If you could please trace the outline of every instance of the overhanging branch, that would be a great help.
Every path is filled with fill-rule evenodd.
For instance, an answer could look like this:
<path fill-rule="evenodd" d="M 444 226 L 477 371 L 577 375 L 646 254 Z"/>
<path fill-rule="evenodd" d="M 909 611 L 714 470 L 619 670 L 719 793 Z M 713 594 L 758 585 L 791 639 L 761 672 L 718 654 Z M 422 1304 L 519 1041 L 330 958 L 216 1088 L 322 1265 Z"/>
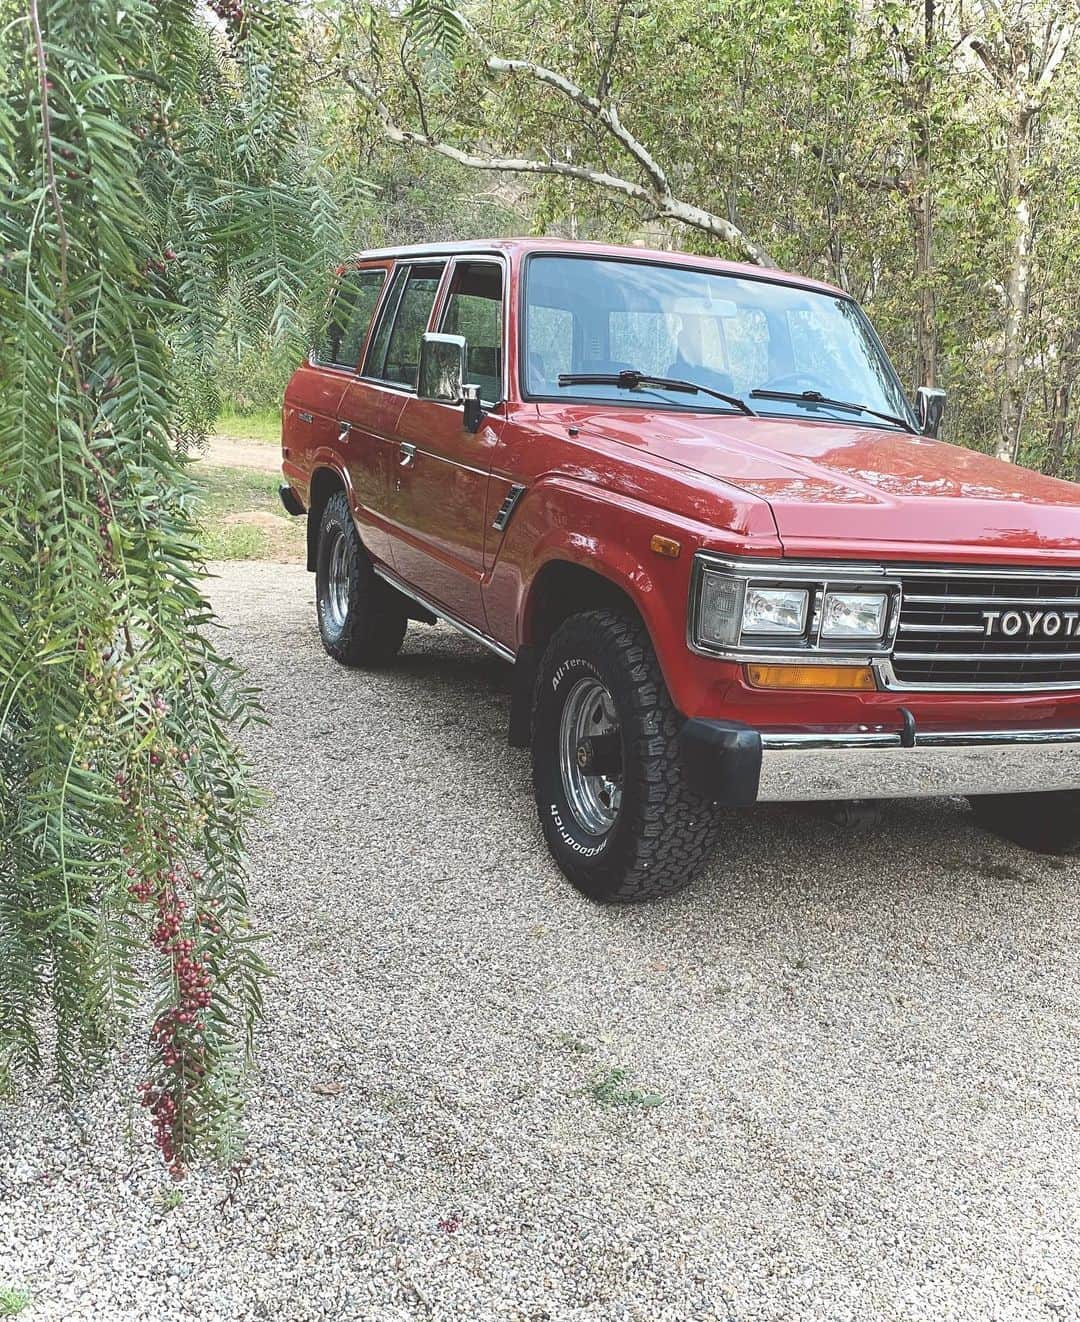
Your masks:
<path fill-rule="evenodd" d="M 500 172 L 558 176 L 593 185 L 649 207 L 654 215 L 704 231 L 731 245 L 754 264 L 771 267 L 775 265 L 768 253 L 730 220 L 674 196 L 664 170 L 645 146 L 625 128 L 614 105 L 605 104 L 559 73 L 529 61 L 486 56 L 487 66 L 492 72 L 528 76 L 563 95 L 597 121 L 638 164 L 648 185 L 604 171 L 553 159 L 512 157 L 466 151 L 438 139 L 426 130 L 419 132 L 399 126 L 373 85 L 349 68 L 342 69 L 342 78 L 373 108 L 385 136 L 395 144 L 421 147 L 471 169 Z"/>

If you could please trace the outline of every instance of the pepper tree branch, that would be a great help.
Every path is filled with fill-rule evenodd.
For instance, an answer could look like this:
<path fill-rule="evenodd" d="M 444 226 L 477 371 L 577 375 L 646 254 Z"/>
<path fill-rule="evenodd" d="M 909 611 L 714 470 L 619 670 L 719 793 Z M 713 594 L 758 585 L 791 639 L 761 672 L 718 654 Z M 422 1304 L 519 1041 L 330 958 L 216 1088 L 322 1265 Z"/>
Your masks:
<path fill-rule="evenodd" d="M 72 325 L 72 315 L 69 297 L 68 259 L 70 242 L 56 176 L 49 91 L 51 87 L 46 53 L 37 0 L 30 0 L 29 12 L 40 90 L 40 111 L 44 156 L 44 169 L 46 189 L 57 225 L 59 266 L 58 294 L 64 329 L 64 341 L 71 364 L 76 386 L 81 388 L 81 371 Z"/>
<path fill-rule="evenodd" d="M 342 78 L 371 105 L 387 138 L 398 145 L 417 145 L 472 169 L 565 177 L 594 185 L 649 207 L 659 218 L 673 220 L 704 231 L 730 244 L 754 264 L 770 267 L 775 265 L 767 251 L 729 220 L 676 197 L 662 167 L 644 145 L 623 126 L 615 105 L 602 102 L 561 74 L 533 62 L 488 55 L 485 63 L 492 72 L 529 77 L 559 93 L 595 120 L 636 161 L 649 186 L 608 172 L 552 159 L 508 157 L 464 151 L 432 136 L 428 131 L 418 132 L 399 126 L 374 86 L 350 68 L 342 69 Z"/>

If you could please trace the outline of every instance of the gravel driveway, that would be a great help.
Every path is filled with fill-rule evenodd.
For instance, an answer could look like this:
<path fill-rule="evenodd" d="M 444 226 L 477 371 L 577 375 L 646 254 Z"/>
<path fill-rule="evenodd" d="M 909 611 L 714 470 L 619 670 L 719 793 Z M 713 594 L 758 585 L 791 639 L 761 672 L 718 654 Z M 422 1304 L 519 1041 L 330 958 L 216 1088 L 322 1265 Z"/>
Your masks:
<path fill-rule="evenodd" d="M 234 651 L 263 686 L 271 725 L 251 735 L 251 749 L 272 798 L 252 844 L 253 896 L 276 969 L 251 1107 L 250 1166 L 231 1203 L 221 1174 L 193 1175 L 174 1209 L 133 1110 L 115 1108 L 115 1084 L 67 1115 L 46 1083 L 20 1109 L 0 1108 L 0 1281 L 32 1293 L 31 1318 L 604 1319 L 1009 1319 L 1080 1319 L 1080 1044 L 1078 1040 L 1080 899 L 1077 863 L 1038 859 L 977 833 L 959 801 L 890 804 L 881 828 L 856 841 L 813 811 L 779 807 L 731 819 L 727 845 L 707 876 L 678 900 L 643 909 L 601 909 L 578 897 L 550 863 L 534 819 L 526 755 L 506 747 L 507 672 L 450 630 L 412 627 L 399 665 L 382 675 L 344 671 L 324 656 L 314 627 L 312 578 L 288 566 L 235 563 L 212 588 Z"/>

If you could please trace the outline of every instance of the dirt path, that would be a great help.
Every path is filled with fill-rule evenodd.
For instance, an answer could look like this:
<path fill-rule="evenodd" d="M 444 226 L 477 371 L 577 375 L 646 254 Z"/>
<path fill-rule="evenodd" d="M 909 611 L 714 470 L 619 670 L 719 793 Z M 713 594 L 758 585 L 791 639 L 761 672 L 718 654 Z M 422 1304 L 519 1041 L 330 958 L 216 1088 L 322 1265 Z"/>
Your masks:
<path fill-rule="evenodd" d="M 279 444 L 223 435 L 214 435 L 208 438 L 206 448 L 198 458 L 212 466 L 229 467 L 276 474 L 281 472 L 281 452 Z"/>

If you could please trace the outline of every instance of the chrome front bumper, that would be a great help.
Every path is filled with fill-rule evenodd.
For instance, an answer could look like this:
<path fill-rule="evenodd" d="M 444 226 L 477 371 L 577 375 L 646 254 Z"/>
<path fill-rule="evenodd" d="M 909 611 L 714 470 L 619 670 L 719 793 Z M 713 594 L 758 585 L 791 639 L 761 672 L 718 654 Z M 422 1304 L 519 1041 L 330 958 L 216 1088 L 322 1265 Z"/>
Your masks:
<path fill-rule="evenodd" d="M 906 743 L 898 733 L 805 734 L 763 733 L 758 801 L 771 802 L 979 795 L 1080 789 L 1080 730 L 1011 730 L 1007 731 L 918 732 Z"/>
<path fill-rule="evenodd" d="M 920 732 L 912 719 L 906 732 L 872 731 L 803 733 L 763 732 L 744 724 L 695 718 L 687 721 L 679 737 L 683 764 L 693 787 L 719 805 L 739 808 L 758 802 L 816 801 L 1000 794 L 1080 789 L 1080 729 Z"/>

